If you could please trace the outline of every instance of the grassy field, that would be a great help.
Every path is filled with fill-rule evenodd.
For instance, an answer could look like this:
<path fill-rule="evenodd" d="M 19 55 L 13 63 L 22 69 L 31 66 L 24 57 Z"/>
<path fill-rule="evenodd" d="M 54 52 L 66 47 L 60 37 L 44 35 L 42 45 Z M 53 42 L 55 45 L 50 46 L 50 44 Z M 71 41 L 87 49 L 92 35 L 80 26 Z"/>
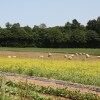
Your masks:
<path fill-rule="evenodd" d="M 69 49 L 65 48 L 67 49 L 63 48 L 64 49 L 60 48 L 12 48 L 4 47 L 0 47 L 0 50 L 3 51 L 14 51 L 21 52 L 19 51 L 24 52 L 51 52 L 64 53 L 86 53 L 94 55 L 100 55 L 100 49 L 92 49 L 78 48 L 67 48 Z"/>
<path fill-rule="evenodd" d="M 68 61 L 58 60 L 60 61 L 54 60 L 56 61 L 52 60 L 47 60 L 31 59 L 23 59 L 15 58 L 17 59 L 11 58 L 12 59 L 6 58 L 0 58 L 0 71 L 9 72 L 11 72 L 21 74 L 32 76 L 41 77 L 52 78 L 61 80 L 74 82 L 79 83 L 91 85 L 98 86 L 100 86 L 100 63 L 99 59 L 98 61 L 70 61 L 66 60 Z"/>

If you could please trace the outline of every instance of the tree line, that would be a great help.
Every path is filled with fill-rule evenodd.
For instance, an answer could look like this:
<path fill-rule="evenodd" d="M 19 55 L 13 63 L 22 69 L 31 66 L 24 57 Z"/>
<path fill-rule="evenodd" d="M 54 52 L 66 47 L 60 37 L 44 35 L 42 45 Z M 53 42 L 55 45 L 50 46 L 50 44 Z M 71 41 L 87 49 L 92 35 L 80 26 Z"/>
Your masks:
<path fill-rule="evenodd" d="M 5 24 L 6 28 L 4 28 L 0 27 L 0 46 L 3 47 L 32 47 L 49 48 L 100 48 L 100 17 L 99 17 L 96 19 L 90 20 L 88 21 L 86 26 L 82 25 L 75 19 L 70 23 L 70 22 L 65 23 L 65 25 L 64 26 L 46 27 L 47 26 L 43 23 L 38 26 L 34 25 L 34 27 L 32 28 L 28 26 L 21 27 L 19 23 L 16 23 L 12 24 L 8 22 Z"/>

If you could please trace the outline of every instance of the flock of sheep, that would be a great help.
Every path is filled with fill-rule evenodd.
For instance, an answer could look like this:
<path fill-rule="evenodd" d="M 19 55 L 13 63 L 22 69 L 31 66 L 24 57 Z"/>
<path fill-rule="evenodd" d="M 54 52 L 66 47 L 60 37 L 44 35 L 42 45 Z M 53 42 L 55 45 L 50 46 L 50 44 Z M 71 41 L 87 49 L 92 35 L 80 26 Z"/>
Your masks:
<path fill-rule="evenodd" d="M 64 58 L 68 58 L 66 59 L 71 60 L 76 56 L 84 55 L 86 59 L 87 58 L 88 58 L 92 57 L 88 54 L 84 53 L 77 53 L 69 55 L 65 54 L 64 57 Z M 49 52 L 47 56 L 49 57 L 53 57 L 53 54 Z M 18 56 L 8 56 L 8 58 L 16 58 Z M 42 55 L 40 56 L 38 57 L 40 58 L 44 58 L 44 56 Z M 99 59 L 100 59 L 100 56 L 95 56 Z"/>
<path fill-rule="evenodd" d="M 85 55 L 86 58 L 90 58 L 90 55 L 89 54 L 81 53 L 74 53 L 76 54 L 72 54 L 69 56 L 65 55 L 64 57 L 70 59 L 68 60 L 72 60 L 74 56 L 83 55 Z"/>
<path fill-rule="evenodd" d="M 51 57 L 52 55 L 53 54 L 49 52 L 48 55 L 48 57 Z M 42 55 L 40 56 L 38 57 L 40 58 L 44 58 L 44 56 Z"/>
<path fill-rule="evenodd" d="M 84 53 L 77 53 L 73 54 L 69 55 L 71 56 L 64 55 L 64 57 L 70 59 L 68 60 L 72 60 L 74 56 L 83 55 L 86 57 L 84 58 L 88 58 L 92 57 L 88 54 Z M 100 56 L 97 56 L 97 58 L 100 58 Z"/>
<path fill-rule="evenodd" d="M 8 56 L 8 58 L 16 58 L 16 56 Z"/>
<path fill-rule="evenodd" d="M 90 58 L 90 55 L 85 53 L 74 53 L 76 54 L 72 54 L 68 56 L 66 53 L 64 56 L 64 58 L 68 58 L 68 60 L 72 60 L 73 58 L 73 57 L 81 55 L 83 55 L 87 58 Z M 49 52 L 48 55 L 48 57 L 52 57 L 53 55 L 53 54 Z M 43 54 L 42 56 L 39 56 L 39 58 L 44 58 Z M 97 56 L 98 59 L 100 59 L 100 56 Z"/>

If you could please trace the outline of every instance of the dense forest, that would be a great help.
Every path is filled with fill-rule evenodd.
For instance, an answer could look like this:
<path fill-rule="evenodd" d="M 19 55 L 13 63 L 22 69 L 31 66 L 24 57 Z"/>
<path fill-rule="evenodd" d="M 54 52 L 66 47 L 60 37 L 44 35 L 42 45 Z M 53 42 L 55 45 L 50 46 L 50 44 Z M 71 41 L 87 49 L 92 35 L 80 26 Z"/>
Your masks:
<path fill-rule="evenodd" d="M 6 28 L 4 28 L 0 27 L 0 46 L 3 47 L 32 47 L 49 48 L 100 48 L 100 17 L 99 17 L 95 20 L 96 19 L 90 20 L 88 21 L 86 26 L 80 24 L 76 19 L 72 20 L 72 22 L 67 22 L 64 26 L 46 27 L 47 26 L 43 23 L 38 26 L 36 26 L 36 25 L 32 28 L 28 26 L 21 27 L 19 23 L 16 23 L 12 24 L 8 22 L 5 24 Z"/>

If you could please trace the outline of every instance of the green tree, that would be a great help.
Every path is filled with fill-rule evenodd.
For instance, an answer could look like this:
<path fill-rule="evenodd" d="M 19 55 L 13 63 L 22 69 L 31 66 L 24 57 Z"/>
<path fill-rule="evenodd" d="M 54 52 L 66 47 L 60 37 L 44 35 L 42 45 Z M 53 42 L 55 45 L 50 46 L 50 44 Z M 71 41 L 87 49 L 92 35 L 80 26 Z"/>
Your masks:
<path fill-rule="evenodd" d="M 72 22 L 71 28 L 74 29 L 80 28 L 80 24 L 75 18 Z"/>
<path fill-rule="evenodd" d="M 82 30 L 77 29 L 73 31 L 71 37 L 71 45 L 76 48 L 81 47 L 85 47 L 86 41 L 86 32 Z"/>
<path fill-rule="evenodd" d="M 39 25 L 39 28 L 41 28 L 45 29 L 47 27 L 46 24 L 43 23 Z"/>
<path fill-rule="evenodd" d="M 65 29 L 70 30 L 72 25 L 70 24 L 72 23 L 68 22 L 65 24 Z"/>
<path fill-rule="evenodd" d="M 100 47 L 99 35 L 94 31 L 90 30 L 88 30 L 86 34 L 87 42 L 87 47 L 95 48 L 96 47 Z"/>
<path fill-rule="evenodd" d="M 86 27 L 89 31 L 90 30 L 96 31 L 97 22 L 94 18 L 94 20 L 89 20 L 89 22 L 88 22 Z"/>
<path fill-rule="evenodd" d="M 62 39 L 63 35 L 62 32 L 57 28 L 52 28 L 48 29 L 47 39 L 49 41 L 47 42 L 49 46 L 50 47 L 61 47 L 61 43 L 63 38 Z"/>
<path fill-rule="evenodd" d="M 96 30 L 99 35 L 100 35 L 100 17 L 98 17 L 97 20 Z"/>
<path fill-rule="evenodd" d="M 8 21 L 5 25 L 6 27 L 6 28 L 10 29 L 12 26 Z"/>

